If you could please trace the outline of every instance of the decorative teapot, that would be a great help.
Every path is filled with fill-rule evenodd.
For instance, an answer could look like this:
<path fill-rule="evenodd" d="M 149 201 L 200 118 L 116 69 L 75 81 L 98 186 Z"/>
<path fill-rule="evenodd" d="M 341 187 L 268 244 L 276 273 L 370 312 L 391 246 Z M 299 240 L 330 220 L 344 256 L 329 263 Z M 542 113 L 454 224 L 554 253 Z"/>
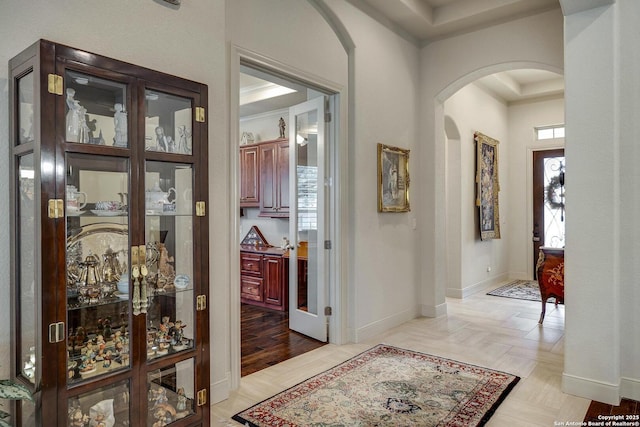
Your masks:
<path fill-rule="evenodd" d="M 84 261 L 80 263 L 81 269 L 80 267 L 79 284 L 82 286 L 97 286 L 101 281 L 101 277 L 98 268 L 100 262 L 98 256 L 94 254 L 89 254 Z"/>
<path fill-rule="evenodd" d="M 118 282 L 122 273 L 122 268 L 119 261 L 118 256 L 118 252 L 113 251 L 112 247 L 108 247 L 104 254 L 102 256 L 103 260 L 102 271 L 102 276 L 105 282 L 114 283 Z"/>
<path fill-rule="evenodd" d="M 175 188 L 171 188 L 166 192 L 162 191 L 158 182 L 157 181 L 152 189 L 146 190 L 145 195 L 145 200 L 146 210 L 155 213 L 162 213 L 165 209 L 165 205 L 175 205 L 176 192 Z M 173 201 L 168 200 L 172 191 L 173 193 Z"/>

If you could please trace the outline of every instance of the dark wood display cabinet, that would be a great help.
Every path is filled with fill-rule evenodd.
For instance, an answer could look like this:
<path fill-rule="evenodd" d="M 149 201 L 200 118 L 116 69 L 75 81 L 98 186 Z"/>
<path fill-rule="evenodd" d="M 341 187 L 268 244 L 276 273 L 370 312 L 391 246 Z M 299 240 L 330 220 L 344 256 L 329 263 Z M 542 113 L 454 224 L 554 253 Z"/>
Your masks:
<path fill-rule="evenodd" d="M 187 80 L 41 39 L 10 61 L 11 143 L 11 200 L 12 378 L 28 386 L 36 401 L 15 404 L 12 421 L 18 426 L 209 426 L 209 358 L 207 172 L 207 86 Z"/>

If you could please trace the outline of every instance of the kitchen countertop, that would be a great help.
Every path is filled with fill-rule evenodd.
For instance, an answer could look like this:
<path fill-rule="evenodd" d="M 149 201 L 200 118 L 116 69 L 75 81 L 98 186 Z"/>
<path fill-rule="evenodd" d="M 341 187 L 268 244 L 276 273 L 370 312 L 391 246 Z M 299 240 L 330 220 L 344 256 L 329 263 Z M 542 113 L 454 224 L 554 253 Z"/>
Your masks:
<path fill-rule="evenodd" d="M 288 252 L 278 247 L 272 246 L 266 246 L 244 245 L 240 245 L 241 251 L 248 252 L 263 254 L 272 255 L 277 255 L 284 256 L 285 253 Z"/>
<path fill-rule="evenodd" d="M 289 257 L 289 250 L 284 250 L 278 247 L 272 246 L 240 245 L 241 251 L 255 253 L 259 254 L 274 255 L 278 255 L 287 258 Z M 298 258 L 307 260 L 308 254 L 307 242 L 300 242 L 300 246 L 298 248 Z"/>

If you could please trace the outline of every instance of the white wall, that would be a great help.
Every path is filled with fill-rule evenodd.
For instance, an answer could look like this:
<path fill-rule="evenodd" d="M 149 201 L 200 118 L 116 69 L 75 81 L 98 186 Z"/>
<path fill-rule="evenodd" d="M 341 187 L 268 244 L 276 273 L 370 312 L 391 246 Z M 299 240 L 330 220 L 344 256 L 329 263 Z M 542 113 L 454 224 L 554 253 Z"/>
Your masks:
<path fill-rule="evenodd" d="M 446 238 L 446 209 L 444 112 L 442 103 L 465 85 L 494 72 L 520 68 L 535 68 L 561 72 L 563 65 L 563 18 L 559 9 L 431 43 L 421 50 L 420 120 L 418 158 L 421 168 L 413 177 L 413 182 L 419 182 L 414 195 L 419 213 L 421 252 L 423 256 L 420 275 L 421 289 L 421 313 L 430 317 L 446 313 L 445 293 L 447 278 L 446 258 L 440 245 Z"/>
<path fill-rule="evenodd" d="M 640 216 L 640 150 L 640 124 L 637 119 L 640 103 L 640 83 L 637 76 L 640 72 L 640 53 L 637 48 L 640 38 L 637 29 L 637 24 L 640 20 L 640 8 L 637 2 L 629 1 L 620 1 L 618 15 L 621 22 L 619 37 L 620 72 L 621 76 L 619 89 L 620 103 L 619 109 L 620 117 L 618 122 L 620 126 L 619 170 L 620 230 L 621 240 L 619 257 L 620 277 L 620 300 L 621 380 L 620 395 L 640 401 L 640 324 L 640 263 L 636 261 L 640 256 L 640 228 L 637 223 Z"/>
<path fill-rule="evenodd" d="M 509 173 L 507 177 L 510 187 L 509 208 L 509 234 L 508 238 L 509 268 L 509 278 L 528 280 L 533 279 L 533 255 L 532 232 L 533 228 L 532 211 L 532 154 L 534 150 L 560 148 L 564 146 L 564 139 L 543 140 L 539 141 L 535 139 L 534 127 L 555 125 L 564 123 L 564 99 L 558 98 L 519 103 L 509 105 L 509 142 L 510 148 L 508 160 L 509 166 Z"/>
<path fill-rule="evenodd" d="M 457 92 L 444 103 L 444 114 L 454 122 L 460 134 L 460 140 L 447 141 L 447 181 L 452 184 L 447 186 L 447 196 L 449 200 L 447 214 L 447 228 L 450 234 L 447 238 L 447 248 L 453 248 L 460 244 L 460 260 L 455 262 L 459 266 L 460 272 L 450 272 L 447 287 L 447 296 L 462 298 L 500 281 L 508 276 L 508 244 L 511 232 L 509 222 L 512 218 L 509 201 L 513 190 L 509 179 L 511 143 L 508 137 L 508 109 L 505 102 L 496 98 L 474 84 L 470 84 Z M 478 209 L 475 204 L 477 185 L 475 181 L 476 168 L 474 134 L 477 131 L 499 141 L 498 148 L 500 193 L 499 191 L 501 239 L 480 241 L 478 226 Z M 451 277 L 460 277 L 459 283 L 452 281 Z M 451 173 L 458 173 L 459 177 L 451 176 Z"/>
<path fill-rule="evenodd" d="M 413 220 L 418 218 L 414 205 L 410 213 L 377 213 L 377 142 L 410 150 L 410 174 L 421 168 L 420 158 L 416 156 L 419 72 L 418 49 L 345 2 L 333 0 L 328 3 L 348 29 L 355 46 L 353 64 L 355 101 L 349 113 L 354 115 L 354 139 L 351 143 L 352 160 L 349 165 L 350 180 L 353 184 L 348 199 L 351 207 L 350 236 L 352 251 L 349 255 L 351 274 L 351 291 L 349 298 L 352 305 L 349 326 L 352 340 L 359 341 L 412 318 L 417 314 L 418 288 L 417 270 L 422 254 L 416 251 L 418 238 L 413 226 Z M 412 180 L 410 195 L 413 199 L 421 182 Z M 417 227 L 423 226 L 418 219 Z"/>
<path fill-rule="evenodd" d="M 621 396 L 640 399 L 640 318 L 637 310 L 640 305 L 640 272 L 637 261 L 640 233 L 637 223 L 640 204 L 640 182 L 637 165 L 640 160 L 638 145 L 640 126 L 636 118 L 640 101 L 640 83 L 637 78 L 640 67 L 640 57 L 635 47 L 640 41 L 636 26 L 640 15 L 640 4 L 633 0 L 617 0 L 615 4 L 571 14 L 565 17 L 566 136 L 567 180 L 567 228 L 565 292 L 567 301 L 573 301 L 566 308 L 565 371 L 563 377 L 564 391 L 608 403 L 617 403 Z"/>

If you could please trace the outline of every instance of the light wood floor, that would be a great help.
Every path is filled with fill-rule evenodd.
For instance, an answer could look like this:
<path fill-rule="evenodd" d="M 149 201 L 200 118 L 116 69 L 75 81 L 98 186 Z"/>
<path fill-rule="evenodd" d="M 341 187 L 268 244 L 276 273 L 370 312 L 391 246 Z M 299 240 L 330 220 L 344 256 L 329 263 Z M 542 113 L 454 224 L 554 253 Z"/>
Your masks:
<path fill-rule="evenodd" d="M 560 390 L 563 367 L 564 335 L 564 307 L 548 304 L 544 325 L 538 326 L 541 303 L 485 295 L 487 290 L 464 299 L 447 299 L 448 315 L 437 319 L 427 318 L 415 319 L 363 343 L 338 346 L 330 344 L 242 378 L 240 388 L 232 393 L 229 399 L 212 407 L 212 426 L 241 426 L 230 419 L 232 415 L 333 366 L 379 343 L 384 343 L 507 372 L 520 376 L 520 381 L 492 417 L 486 426 L 546 426 L 553 426 L 555 421 L 583 421 L 591 400 L 565 394 Z"/>

